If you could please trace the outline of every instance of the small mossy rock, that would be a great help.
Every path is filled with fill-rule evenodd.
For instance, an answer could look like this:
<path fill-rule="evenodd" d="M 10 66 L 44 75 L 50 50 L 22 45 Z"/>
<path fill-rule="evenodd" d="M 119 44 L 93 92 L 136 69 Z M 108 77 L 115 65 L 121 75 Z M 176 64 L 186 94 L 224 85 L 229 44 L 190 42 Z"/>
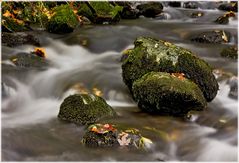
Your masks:
<path fill-rule="evenodd" d="M 40 42 L 38 38 L 31 34 L 20 32 L 16 32 L 12 33 L 2 32 L 2 44 L 7 46 L 12 47 L 21 45 L 26 44 L 38 46 L 40 46 Z"/>
<path fill-rule="evenodd" d="M 168 2 L 168 5 L 171 7 L 181 7 L 181 2 L 177 1 L 170 1 L 172 2 Z"/>
<path fill-rule="evenodd" d="M 88 127 L 86 132 L 83 137 L 82 142 L 85 146 L 90 147 L 125 147 L 129 149 L 142 149 L 146 150 L 150 148 L 151 148 L 152 143 L 153 144 L 151 140 L 146 138 L 142 136 L 141 135 L 138 130 L 133 128 L 124 130 L 115 128 L 115 125 L 107 124 L 93 124 Z"/>
<path fill-rule="evenodd" d="M 218 7 L 219 10 L 228 11 L 238 12 L 238 2 L 236 1 L 230 1 L 232 2 L 228 3 L 227 2 L 222 4 Z"/>
<path fill-rule="evenodd" d="M 197 36 L 192 36 L 191 41 L 195 42 L 204 43 L 226 43 L 230 41 L 230 34 L 228 32 L 220 30 L 213 30 L 215 31 L 211 31 L 203 32 L 202 33 L 195 35 Z"/>
<path fill-rule="evenodd" d="M 71 95 L 66 98 L 63 102 L 60 107 L 60 112 L 59 110 L 58 118 L 62 120 L 72 122 L 76 124 L 82 124 L 82 125 L 94 123 L 98 121 L 103 118 L 110 117 L 112 117 L 116 115 L 116 113 L 113 109 L 113 108 L 108 105 L 103 98 L 100 97 L 92 94 L 74 94 L 76 95 Z"/>
<path fill-rule="evenodd" d="M 2 32 L 21 32 L 30 30 L 30 27 L 28 27 L 24 24 L 26 23 L 20 22 L 19 22 L 16 20 L 10 17 L 8 17 L 2 16 L 2 21 L 1 19 L 2 25 Z"/>
<path fill-rule="evenodd" d="M 117 5 L 122 7 L 122 9 L 119 13 L 122 19 L 135 19 L 139 17 L 139 10 L 132 6 L 134 5 L 131 2 L 127 1 L 121 1 L 111 2 L 113 1 L 109 2 L 114 6 L 118 6 Z"/>
<path fill-rule="evenodd" d="M 180 78 L 176 76 L 170 75 L 169 73 L 157 72 L 151 72 L 146 74 L 141 78 L 137 80 L 133 83 L 133 87 L 132 90 L 139 107 L 144 111 L 151 113 L 163 114 L 177 116 L 181 116 L 186 115 L 189 111 L 194 110 L 203 110 L 206 105 L 206 101 L 201 91 L 197 85 L 193 82 L 187 79 L 182 77 Z"/>
<path fill-rule="evenodd" d="M 103 1 L 101 2 L 91 1 L 89 2 L 82 2 L 82 3 L 78 12 L 78 15 L 82 15 L 86 17 L 92 22 L 96 24 L 102 24 L 107 23 L 112 24 L 117 22 L 121 19 L 120 18 L 119 12 L 123 10 L 122 9 L 123 7 L 117 5 L 115 6 L 111 5 L 109 2 Z"/>
<path fill-rule="evenodd" d="M 199 11 L 191 13 L 190 17 L 193 18 L 198 18 L 203 16 L 205 14 L 202 12 Z"/>
<path fill-rule="evenodd" d="M 157 17 L 155 16 L 161 13 L 163 9 L 163 5 L 159 2 L 146 2 L 148 3 L 141 4 L 137 6 L 138 11 L 139 9 L 139 14 L 144 16 L 147 17 L 153 17 L 151 18 Z"/>
<path fill-rule="evenodd" d="M 184 8 L 195 9 L 197 9 L 199 7 L 197 2 L 184 2 L 183 5 Z"/>
<path fill-rule="evenodd" d="M 229 22 L 229 16 L 225 15 L 218 17 L 215 21 L 215 23 L 222 24 L 228 24 Z"/>
<path fill-rule="evenodd" d="M 223 57 L 234 59 L 238 59 L 238 50 L 237 46 L 232 46 L 230 47 L 225 48 L 221 51 L 220 55 Z"/>
<path fill-rule="evenodd" d="M 48 63 L 50 62 L 45 59 L 36 55 L 27 53 L 18 53 L 17 55 L 10 58 L 10 59 L 17 67 L 24 68 L 31 68 L 46 69 L 50 64 Z"/>
<path fill-rule="evenodd" d="M 47 30 L 52 33 L 62 34 L 67 33 L 73 32 L 73 31 L 77 26 L 79 22 L 77 17 L 76 15 L 70 7 L 69 5 L 60 5 L 62 6 L 58 6 L 53 9 L 54 13 L 53 15 L 49 21 L 47 25 Z"/>
<path fill-rule="evenodd" d="M 218 90 L 218 84 L 212 72 L 212 67 L 203 60 L 199 58 L 190 51 L 181 47 L 179 47 L 173 44 L 168 42 L 147 37 L 139 37 L 134 41 L 135 48 L 127 51 L 128 55 L 127 59 L 123 61 L 122 68 L 122 73 L 123 79 L 125 83 L 128 87 L 132 94 L 132 86 L 133 82 L 141 77 L 145 74 L 152 71 L 158 72 L 179 73 L 184 73 L 186 78 L 190 79 L 196 83 L 202 91 L 207 101 L 211 101 L 216 95 Z"/>

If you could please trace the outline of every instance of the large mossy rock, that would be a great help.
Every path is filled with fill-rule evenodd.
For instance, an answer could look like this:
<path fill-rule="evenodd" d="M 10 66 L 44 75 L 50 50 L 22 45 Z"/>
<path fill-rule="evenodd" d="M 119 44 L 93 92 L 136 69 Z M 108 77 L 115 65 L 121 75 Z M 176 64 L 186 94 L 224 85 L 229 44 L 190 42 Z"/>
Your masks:
<path fill-rule="evenodd" d="M 76 124 L 90 124 L 98 121 L 103 118 L 110 117 L 112 117 L 116 115 L 116 113 L 113 109 L 113 108 L 108 105 L 103 98 L 100 97 L 92 94 L 74 94 L 76 95 L 71 95 L 66 98 L 63 102 L 60 107 L 60 112 L 59 110 L 58 118 L 62 120 L 72 122 Z"/>
<path fill-rule="evenodd" d="M 137 6 L 138 11 L 139 9 L 139 14 L 144 16 L 147 17 L 152 17 L 152 18 L 156 17 L 156 15 L 160 14 L 163 10 L 163 5 L 159 2 L 146 2 L 148 3 L 144 3 Z"/>
<path fill-rule="evenodd" d="M 181 76 L 175 76 L 177 75 L 161 72 L 151 72 L 146 74 L 141 78 L 135 81 L 133 84 L 132 90 L 139 107 L 146 112 L 163 114 L 170 115 L 179 116 L 187 114 L 191 110 L 203 110 L 206 105 L 206 101 L 201 91 L 197 85 L 193 82 Z"/>
<path fill-rule="evenodd" d="M 122 73 L 123 79 L 125 83 L 128 87 L 131 92 L 133 82 L 141 77 L 145 74 L 152 71 L 159 72 L 180 73 L 184 73 L 186 78 L 190 79 L 196 83 L 202 91 L 207 101 L 211 101 L 216 96 L 218 89 L 218 84 L 212 72 L 212 67 L 203 60 L 199 58 L 190 51 L 181 47 L 179 47 L 171 43 L 147 37 L 139 37 L 134 41 L 135 46 L 134 49 L 128 50 L 126 52 L 128 57 L 124 61 L 122 65 Z"/>
<path fill-rule="evenodd" d="M 82 2 L 80 8 L 78 12 L 78 15 L 81 15 L 86 17 L 92 22 L 96 24 L 101 24 L 108 23 L 110 24 L 118 22 L 120 20 L 120 16 L 119 13 L 122 9 L 123 7 L 117 5 L 115 6 L 111 5 L 109 2 L 103 1 L 101 2 L 92 1 L 88 2 Z"/>
<path fill-rule="evenodd" d="M 191 37 L 191 41 L 201 43 L 211 43 L 215 44 L 226 43 L 230 41 L 230 33 L 227 32 L 222 30 L 215 30 L 213 31 L 208 31 L 197 34 Z"/>
<path fill-rule="evenodd" d="M 62 34 L 67 33 L 73 32 L 73 31 L 77 26 L 79 22 L 77 17 L 76 15 L 70 7 L 69 5 L 62 5 L 57 7 L 56 7 L 53 9 L 54 13 L 50 20 L 49 21 L 47 25 L 47 30 L 52 33 Z"/>

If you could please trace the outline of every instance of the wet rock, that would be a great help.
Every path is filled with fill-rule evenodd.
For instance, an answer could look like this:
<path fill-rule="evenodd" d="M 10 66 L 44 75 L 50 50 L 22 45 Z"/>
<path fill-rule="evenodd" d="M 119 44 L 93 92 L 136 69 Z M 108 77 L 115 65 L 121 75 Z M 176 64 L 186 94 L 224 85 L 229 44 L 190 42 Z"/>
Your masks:
<path fill-rule="evenodd" d="M 205 14 L 202 12 L 199 11 L 191 13 L 190 17 L 193 18 L 198 18 L 203 16 Z"/>
<path fill-rule="evenodd" d="M 238 59 L 238 50 L 237 46 L 231 46 L 226 48 L 225 48 L 221 51 L 220 55 L 223 57 L 234 59 Z"/>
<path fill-rule="evenodd" d="M 27 53 L 18 53 L 18 54 L 10 58 L 10 59 L 17 67 L 22 68 L 34 68 L 45 69 L 50 65 L 49 61 L 48 61 L 45 59 L 36 55 Z"/>
<path fill-rule="evenodd" d="M 120 16 L 119 12 L 122 11 L 122 7 L 117 5 L 118 6 L 114 6 L 112 5 L 108 2 L 101 2 L 92 1 L 88 2 L 83 2 L 82 1 L 81 6 L 78 12 L 78 15 L 81 15 L 86 17 L 92 22 L 96 24 L 112 24 L 120 21 Z"/>
<path fill-rule="evenodd" d="M 197 9 L 199 7 L 197 2 L 184 2 L 183 5 L 184 8 L 195 9 Z"/>
<path fill-rule="evenodd" d="M 141 78 L 135 81 L 132 88 L 133 92 L 135 98 L 138 103 L 139 108 L 140 108 L 144 111 L 151 113 L 164 114 L 168 115 L 181 116 L 185 115 L 191 110 L 203 110 L 206 105 L 206 101 L 204 98 L 203 94 L 197 85 L 193 82 L 187 79 L 182 76 L 177 76 L 174 74 L 165 73 L 161 72 L 151 72 L 146 74 Z"/>
<path fill-rule="evenodd" d="M 86 132 L 83 137 L 82 142 L 85 145 L 89 147 L 125 147 L 131 149 L 142 149 L 146 150 L 150 148 L 151 148 L 152 143 L 153 144 L 151 140 L 146 138 L 142 136 L 141 135 L 137 129 L 133 129 L 121 130 L 114 127 L 116 126 L 109 124 L 94 124 L 89 126 Z"/>
<path fill-rule="evenodd" d="M 230 91 L 228 95 L 230 97 L 234 99 L 238 99 L 238 77 L 235 76 L 231 77 L 228 81 L 228 83 L 230 87 Z"/>
<path fill-rule="evenodd" d="M 157 17 L 155 16 L 161 13 L 163 9 L 163 5 L 159 2 L 149 2 L 147 3 L 141 4 L 137 6 L 138 11 L 139 9 L 139 14 L 142 15 L 146 17 L 153 17 L 151 18 Z"/>
<path fill-rule="evenodd" d="M 212 72 L 210 65 L 203 60 L 199 58 L 190 51 L 186 49 L 177 46 L 173 44 L 168 42 L 147 37 L 139 37 L 134 41 L 135 48 L 127 50 L 128 58 L 122 63 L 122 74 L 124 82 L 132 93 L 132 86 L 133 82 L 140 78 L 145 74 L 152 71 L 158 72 L 179 73 L 184 73 L 186 78 L 190 79 L 197 84 L 203 93 L 205 98 L 210 101 L 216 96 L 218 89 L 218 84 Z"/>
<path fill-rule="evenodd" d="M 72 122 L 77 124 L 81 124 L 85 125 L 86 124 L 90 124 L 98 121 L 103 118 L 108 117 L 112 117 L 116 115 L 116 113 L 113 109 L 113 108 L 108 105 L 103 98 L 100 97 L 92 94 L 74 94 L 76 95 L 71 95 L 64 99 L 63 103 L 61 104 L 60 109 L 58 116 L 58 118 L 65 121 Z"/>
<path fill-rule="evenodd" d="M 216 23 L 221 24 L 228 24 L 229 22 L 229 17 L 226 15 L 225 15 L 218 17 L 215 21 Z"/>
<path fill-rule="evenodd" d="M 131 2 L 127 1 L 117 1 L 115 2 L 110 2 L 113 6 L 117 6 L 117 5 L 122 7 L 122 11 L 119 12 L 120 15 L 122 19 L 135 19 L 139 17 L 139 10 L 132 6 L 134 5 Z"/>
<path fill-rule="evenodd" d="M 228 11 L 238 12 L 238 2 L 236 1 L 232 1 L 228 3 L 227 2 L 222 4 L 218 7 L 219 10 Z"/>
<path fill-rule="evenodd" d="M 220 30 L 216 30 L 212 31 L 209 31 L 198 34 L 197 35 L 192 37 L 191 40 L 191 41 L 195 42 L 204 43 L 226 43 L 230 41 L 230 34 L 227 32 Z"/>
<path fill-rule="evenodd" d="M 40 46 L 40 42 L 38 38 L 35 36 L 31 34 L 20 32 L 10 33 L 2 32 L 2 44 L 7 46 L 12 47 L 21 45 L 26 44 L 38 46 Z"/>
<path fill-rule="evenodd" d="M 181 7 L 181 2 L 177 1 L 170 1 L 172 2 L 168 2 L 168 5 L 171 7 Z"/>
<path fill-rule="evenodd" d="M 49 21 L 47 25 L 47 30 L 52 33 L 62 34 L 67 33 L 73 32 L 73 31 L 77 26 L 79 22 L 78 23 L 78 19 L 76 15 L 73 11 L 69 6 L 70 5 L 62 5 L 57 7 L 56 7 L 52 10 L 54 10 L 54 14 Z"/>
<path fill-rule="evenodd" d="M 2 21 L 1 19 L 2 24 L 1 28 L 2 30 L 2 32 L 19 32 L 28 31 L 32 29 L 29 26 L 25 25 L 25 23 L 19 20 L 11 18 L 12 17 L 8 17 L 2 16 Z"/>

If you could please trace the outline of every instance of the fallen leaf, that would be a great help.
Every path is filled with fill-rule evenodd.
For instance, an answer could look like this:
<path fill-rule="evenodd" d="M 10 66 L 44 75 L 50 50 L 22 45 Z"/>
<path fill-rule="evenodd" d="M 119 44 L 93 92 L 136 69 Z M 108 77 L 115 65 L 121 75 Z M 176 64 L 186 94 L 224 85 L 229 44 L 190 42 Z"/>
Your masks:
<path fill-rule="evenodd" d="M 46 58 L 46 56 L 45 49 L 43 48 L 35 48 L 34 50 L 34 54 L 35 54 L 40 57 L 45 58 Z"/>

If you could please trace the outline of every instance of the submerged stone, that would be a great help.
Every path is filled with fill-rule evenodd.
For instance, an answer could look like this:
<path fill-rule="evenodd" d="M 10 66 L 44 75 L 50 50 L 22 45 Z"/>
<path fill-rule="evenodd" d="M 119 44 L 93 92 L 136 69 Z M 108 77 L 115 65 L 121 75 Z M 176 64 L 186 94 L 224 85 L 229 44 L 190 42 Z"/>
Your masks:
<path fill-rule="evenodd" d="M 221 51 L 220 55 L 223 57 L 234 59 L 238 59 L 238 50 L 237 46 L 232 46 L 230 47 L 225 48 Z"/>
<path fill-rule="evenodd" d="M 122 73 L 123 79 L 128 88 L 132 93 L 132 86 L 133 82 L 140 78 L 145 74 L 152 71 L 158 72 L 179 73 L 184 73 L 186 78 L 190 79 L 197 84 L 203 93 L 205 98 L 209 101 L 213 100 L 217 93 L 218 89 L 218 84 L 212 72 L 210 65 L 203 60 L 199 58 L 190 51 L 181 47 L 179 47 L 173 44 L 168 42 L 147 37 L 139 37 L 134 41 L 135 47 L 132 49 L 127 51 L 128 57 L 124 61 L 122 65 Z"/>
<path fill-rule="evenodd" d="M 160 72 L 151 72 L 146 74 L 141 78 L 137 80 L 133 83 L 133 87 L 132 90 L 135 98 L 138 103 L 139 108 L 140 108 L 144 111 L 151 113 L 165 114 L 168 115 L 181 116 L 186 114 L 192 110 L 203 110 L 206 105 L 206 101 L 201 91 L 197 85 L 193 82 L 179 75 Z"/>
<path fill-rule="evenodd" d="M 10 47 L 19 46 L 19 45 L 28 44 L 38 46 L 40 46 L 40 42 L 39 39 L 35 36 L 31 34 L 20 32 L 16 32 L 12 33 L 2 32 L 2 44 Z"/>
<path fill-rule="evenodd" d="M 49 21 L 47 25 L 47 30 L 52 33 L 62 34 L 67 33 L 73 32 L 73 31 L 77 26 L 79 22 L 78 23 L 78 19 L 76 15 L 70 7 L 69 5 L 60 5 L 62 6 L 58 6 L 53 9 L 54 13 L 50 20 Z"/>
<path fill-rule="evenodd" d="M 61 104 L 60 109 L 58 116 L 59 119 L 77 124 L 84 124 L 82 125 L 94 123 L 98 121 L 103 118 L 110 117 L 112 117 L 116 115 L 116 113 L 111 106 L 108 105 L 104 99 L 98 96 L 91 94 L 74 94 L 76 95 L 71 95 L 64 99 L 63 103 Z"/>
<path fill-rule="evenodd" d="M 216 23 L 221 24 L 228 24 L 229 22 L 229 17 L 226 15 L 225 15 L 218 17 L 215 21 Z"/>
<path fill-rule="evenodd" d="M 139 9 L 139 14 L 144 16 L 147 17 L 153 17 L 151 18 L 157 17 L 155 16 L 161 13 L 163 9 L 163 5 L 159 2 L 146 2 L 148 3 L 141 4 L 137 6 L 138 11 Z"/>
<path fill-rule="evenodd" d="M 226 43 L 230 41 L 230 34 L 228 32 L 221 30 L 213 30 L 215 31 L 211 31 L 203 32 L 197 35 L 192 37 L 191 40 L 192 41 L 202 43 Z"/>

